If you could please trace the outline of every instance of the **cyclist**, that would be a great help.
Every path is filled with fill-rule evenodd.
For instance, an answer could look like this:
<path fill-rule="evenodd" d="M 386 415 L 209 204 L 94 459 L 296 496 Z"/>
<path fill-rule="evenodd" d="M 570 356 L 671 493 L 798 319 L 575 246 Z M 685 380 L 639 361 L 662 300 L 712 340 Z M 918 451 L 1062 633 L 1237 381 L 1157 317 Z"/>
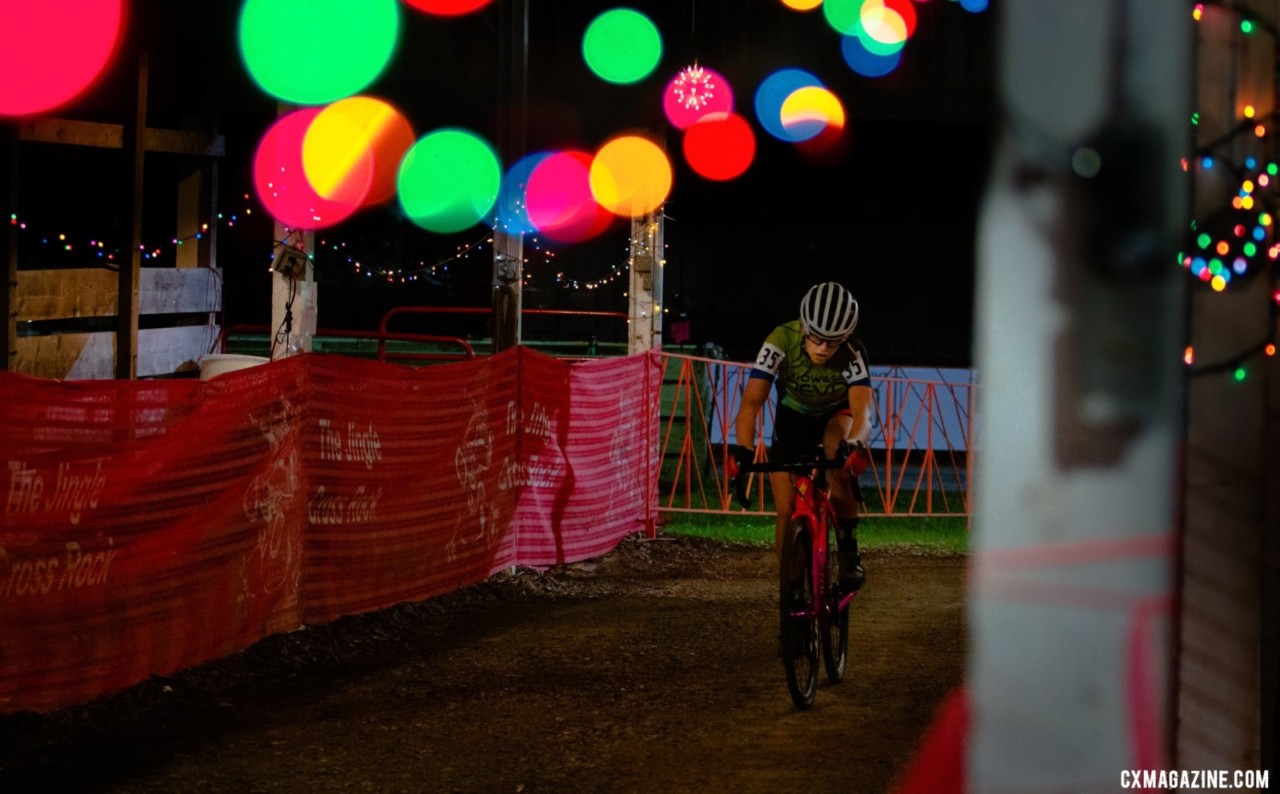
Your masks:
<path fill-rule="evenodd" d="M 810 453 L 820 442 L 828 459 L 834 459 L 841 441 L 864 445 L 870 433 L 872 397 L 865 345 L 853 334 L 859 318 L 858 304 L 851 292 L 836 282 L 824 282 L 810 288 L 801 301 L 800 318 L 776 327 L 763 342 L 745 387 L 735 425 L 737 444 L 732 452 L 739 467 L 754 460 L 756 420 L 775 383 L 779 391 L 771 459 L 784 462 Z M 866 581 L 857 544 L 858 509 L 848 472 L 840 468 L 829 473 L 830 500 L 838 518 L 838 557 L 842 589 L 855 590 Z M 779 550 L 793 509 L 795 497 L 790 473 L 774 472 L 769 475 L 776 508 L 776 542 Z"/>

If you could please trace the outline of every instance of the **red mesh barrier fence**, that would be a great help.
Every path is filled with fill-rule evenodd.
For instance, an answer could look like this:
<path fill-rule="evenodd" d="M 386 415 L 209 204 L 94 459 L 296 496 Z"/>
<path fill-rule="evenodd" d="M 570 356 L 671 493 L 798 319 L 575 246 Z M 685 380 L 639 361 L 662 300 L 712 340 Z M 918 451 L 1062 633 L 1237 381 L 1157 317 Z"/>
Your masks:
<path fill-rule="evenodd" d="M 656 408 L 650 399 L 658 361 L 649 355 L 571 365 L 520 347 L 488 359 L 418 370 L 334 356 L 297 356 L 206 381 L 48 381 L 0 372 L 0 451 L 4 504 L 0 524 L 0 713 L 58 708 L 235 652 L 272 633 L 447 592 L 515 564 L 543 566 L 598 556 L 627 535 L 653 526 Z"/>

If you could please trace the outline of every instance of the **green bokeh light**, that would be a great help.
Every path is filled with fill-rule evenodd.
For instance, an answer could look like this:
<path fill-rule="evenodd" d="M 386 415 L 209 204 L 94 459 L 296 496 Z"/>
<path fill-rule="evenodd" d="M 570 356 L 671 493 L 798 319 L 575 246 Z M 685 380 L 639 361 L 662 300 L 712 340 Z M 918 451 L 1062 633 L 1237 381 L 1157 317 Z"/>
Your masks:
<path fill-rule="evenodd" d="M 824 0 L 822 7 L 823 15 L 829 25 L 837 32 L 843 35 L 861 37 L 864 32 L 861 23 L 861 13 L 865 0 Z"/>
<path fill-rule="evenodd" d="M 484 218 L 494 206 L 499 191 L 502 169 L 493 147 L 477 135 L 463 129 L 445 128 L 431 133 L 423 137 L 410 148 L 402 160 L 398 176 L 398 193 L 402 208 L 415 224 L 429 231 L 440 233 L 456 232 L 474 225 Z"/>
<path fill-rule="evenodd" d="M 627 8 L 615 8 L 599 15 L 590 23 L 583 37 L 582 48 L 583 57 L 589 68 L 601 79 L 615 84 L 628 84 L 640 81 L 653 72 L 662 57 L 663 45 L 659 31 L 649 18 L 637 11 Z"/>
<path fill-rule="evenodd" d="M 245 0 L 240 16 L 238 33 L 241 57 L 251 78 L 267 93 L 279 99 L 303 105 L 324 104 L 359 93 L 382 73 L 394 52 L 399 36 L 400 12 L 397 0 Z"/>

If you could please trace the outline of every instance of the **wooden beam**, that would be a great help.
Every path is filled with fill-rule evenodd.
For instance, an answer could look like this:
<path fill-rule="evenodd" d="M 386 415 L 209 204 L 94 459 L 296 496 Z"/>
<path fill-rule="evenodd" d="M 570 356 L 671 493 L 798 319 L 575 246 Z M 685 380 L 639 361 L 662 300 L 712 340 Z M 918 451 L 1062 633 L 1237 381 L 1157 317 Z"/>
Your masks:
<path fill-rule="evenodd" d="M 23 270 L 18 273 L 14 306 L 21 321 L 29 322 L 117 316 L 118 276 L 114 271 L 103 268 L 76 268 L 51 270 Z M 139 281 L 139 315 L 219 312 L 221 307 L 222 272 L 212 268 L 142 268 Z"/>
<path fill-rule="evenodd" d="M 10 224 L 9 215 L 17 211 L 18 199 L 18 141 L 13 127 L 6 124 L 0 130 L 0 183 L 9 187 L 0 198 L 3 213 L 0 217 L 0 239 L 5 243 L 0 249 L 5 257 L 4 278 L 0 285 L 0 371 L 13 371 L 16 364 L 17 317 L 15 304 L 16 298 L 18 262 L 17 227 Z"/>
<path fill-rule="evenodd" d="M 14 305 L 21 322 L 32 322 L 97 317 L 114 317 L 117 313 L 118 274 L 109 269 L 77 268 L 52 270 L 22 270 L 18 274 Z"/>
<path fill-rule="evenodd" d="M 144 149 L 149 152 L 198 156 L 221 157 L 225 155 L 225 138 L 221 135 L 213 135 L 199 132 L 150 128 L 145 128 L 143 137 Z"/>
<path fill-rule="evenodd" d="M 77 145 L 91 147 L 120 149 L 123 145 L 123 126 L 119 124 L 112 124 L 60 119 L 39 119 L 20 123 L 18 129 L 19 140 L 26 142 L 34 142 Z"/>
<path fill-rule="evenodd" d="M 18 139 L 25 142 L 48 143 L 117 149 L 124 148 L 125 125 L 52 118 L 32 120 L 18 125 Z M 180 155 L 220 157 L 225 156 L 225 136 L 192 131 L 173 130 L 145 127 L 142 138 L 144 151 Z"/>
<path fill-rule="evenodd" d="M 139 286 L 141 263 L 145 151 L 143 134 L 146 128 L 148 75 L 148 56 L 145 49 L 139 55 L 134 123 L 125 129 L 125 151 L 132 156 L 132 178 L 127 195 L 131 195 L 131 243 L 129 261 L 120 263 L 119 274 L 116 355 L 116 377 L 120 379 L 134 379 L 137 375 L 137 347 L 139 324 Z"/>

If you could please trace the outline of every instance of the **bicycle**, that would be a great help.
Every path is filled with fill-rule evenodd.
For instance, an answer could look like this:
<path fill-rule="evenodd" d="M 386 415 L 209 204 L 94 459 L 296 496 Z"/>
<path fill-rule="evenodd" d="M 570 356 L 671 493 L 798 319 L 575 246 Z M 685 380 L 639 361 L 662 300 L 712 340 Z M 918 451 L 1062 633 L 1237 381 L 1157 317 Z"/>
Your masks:
<path fill-rule="evenodd" d="M 847 667 L 849 606 L 859 591 L 842 592 L 838 586 L 839 576 L 836 554 L 828 554 L 838 524 L 827 493 L 826 471 L 849 466 L 852 454 L 866 454 L 864 449 L 848 449 L 844 444 L 836 459 L 826 460 L 819 449 L 809 458 L 780 462 L 756 462 L 742 466 L 732 475 L 739 500 L 746 505 L 744 474 L 753 473 L 786 472 L 794 475 L 795 505 L 780 551 L 779 604 L 781 631 L 781 653 L 789 691 L 795 706 L 802 710 L 810 707 L 816 696 L 819 646 L 829 682 L 837 685 L 843 678 Z M 856 474 L 851 479 L 854 496 L 861 503 L 863 498 Z"/>

